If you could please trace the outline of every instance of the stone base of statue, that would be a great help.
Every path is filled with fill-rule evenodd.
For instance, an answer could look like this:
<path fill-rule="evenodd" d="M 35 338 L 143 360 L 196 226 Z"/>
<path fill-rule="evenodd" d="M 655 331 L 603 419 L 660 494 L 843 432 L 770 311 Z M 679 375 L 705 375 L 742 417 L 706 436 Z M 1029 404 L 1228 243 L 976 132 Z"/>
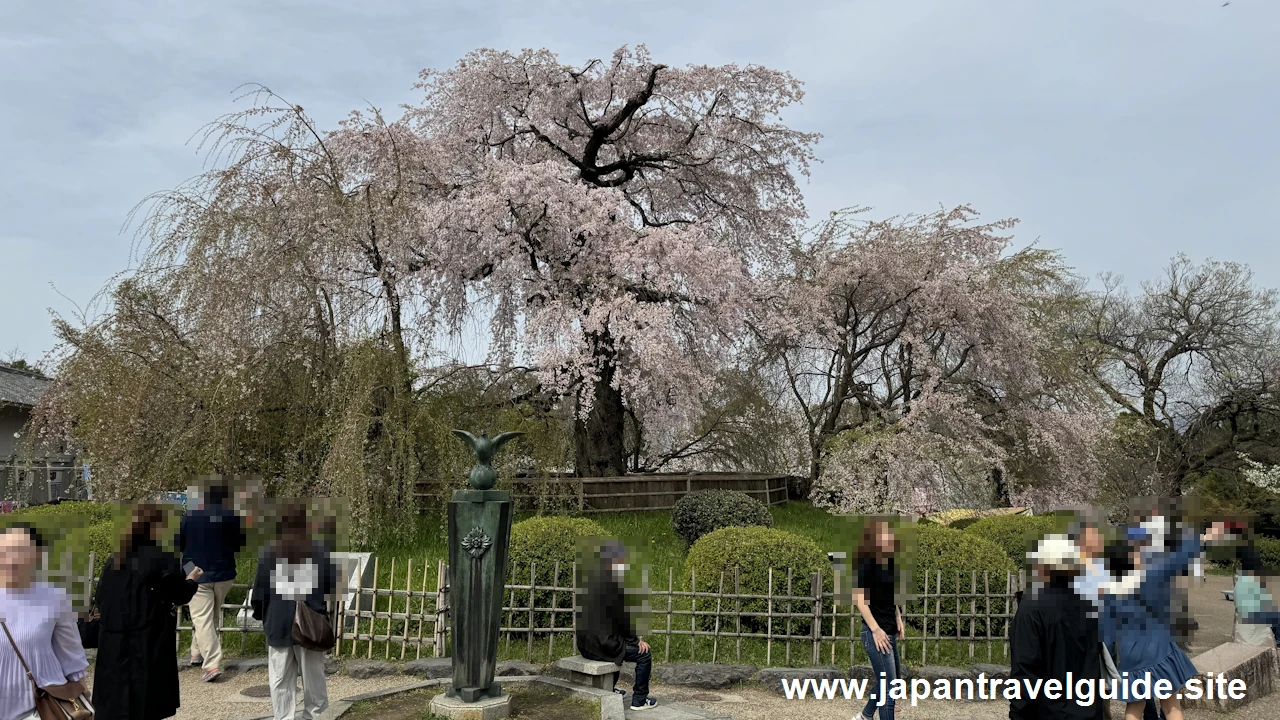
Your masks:
<path fill-rule="evenodd" d="M 451 720 L 501 720 L 510 716 L 511 695 L 503 695 L 496 697 L 486 697 L 473 702 L 468 702 L 456 697 L 450 697 L 444 693 L 434 697 L 430 704 L 430 712 L 434 715 Z"/>

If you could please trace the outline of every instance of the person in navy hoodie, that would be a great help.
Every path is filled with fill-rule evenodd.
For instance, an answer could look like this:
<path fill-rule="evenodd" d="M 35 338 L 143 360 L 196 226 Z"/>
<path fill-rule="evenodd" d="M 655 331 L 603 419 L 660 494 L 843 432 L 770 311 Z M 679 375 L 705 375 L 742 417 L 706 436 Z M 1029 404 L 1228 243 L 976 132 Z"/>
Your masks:
<path fill-rule="evenodd" d="M 204 682 L 214 682 L 221 676 L 222 653 L 220 633 L 224 602 L 236 576 L 236 555 L 245 546 L 246 536 L 241 518 L 225 504 L 230 494 L 227 486 L 219 484 L 211 487 L 202 506 L 182 518 L 176 544 L 182 555 L 184 565 L 189 562 L 205 570 L 199 582 L 197 591 L 189 604 L 194 629 L 191 647 L 191 666 L 202 666 Z"/>

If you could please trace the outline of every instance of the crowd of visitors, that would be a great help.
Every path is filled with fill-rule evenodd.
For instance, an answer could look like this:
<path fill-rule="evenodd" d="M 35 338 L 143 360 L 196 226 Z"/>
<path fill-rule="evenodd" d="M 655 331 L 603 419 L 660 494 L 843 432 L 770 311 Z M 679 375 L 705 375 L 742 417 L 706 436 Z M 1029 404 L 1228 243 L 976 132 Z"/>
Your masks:
<path fill-rule="evenodd" d="M 177 643 L 177 607 L 187 604 L 192 620 L 191 665 L 202 667 L 202 680 L 215 683 L 222 675 L 221 623 L 225 601 L 236 574 L 236 558 L 247 542 L 244 519 L 227 505 L 229 488 L 216 484 L 205 495 L 202 505 L 182 517 L 174 542 L 178 555 L 165 548 L 170 516 L 163 506 L 145 502 L 134 506 L 129 526 L 98 577 L 89 618 L 78 618 L 66 589 L 35 579 L 47 542 L 33 526 L 17 523 L 0 530 L 0 625 L 6 637 L 0 641 L 0 720 L 37 720 L 50 717 L 91 717 L 97 720 L 160 720 L 173 716 L 180 706 L 178 666 L 173 653 Z M 305 503 L 285 503 L 277 514 L 277 531 L 260 552 L 250 598 L 253 618 L 262 622 L 268 645 L 268 671 L 274 720 L 294 720 L 296 712 L 296 687 L 299 676 L 303 686 L 302 720 L 315 720 L 328 706 L 322 652 L 334 645 L 328 602 L 335 592 L 337 573 L 330 554 L 331 546 L 311 540 L 324 532 L 323 523 L 311 523 Z M 91 691 L 86 682 L 90 669 L 85 647 L 96 648 Z M 68 714 L 49 713 L 49 703 L 60 703 Z"/>

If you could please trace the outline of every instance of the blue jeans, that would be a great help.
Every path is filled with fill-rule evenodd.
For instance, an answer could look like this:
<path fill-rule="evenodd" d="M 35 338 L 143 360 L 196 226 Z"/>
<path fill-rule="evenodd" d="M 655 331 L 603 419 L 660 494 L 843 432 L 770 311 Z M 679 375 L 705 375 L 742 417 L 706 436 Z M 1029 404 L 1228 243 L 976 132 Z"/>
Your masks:
<path fill-rule="evenodd" d="M 638 645 L 625 645 L 624 662 L 635 662 L 635 680 L 632 687 L 632 698 L 631 702 L 633 706 L 641 704 L 647 697 L 649 693 L 649 682 L 652 669 L 652 656 L 650 652 L 640 653 Z"/>
<path fill-rule="evenodd" d="M 876 648 L 873 635 L 869 628 L 864 623 L 861 633 L 861 640 L 873 670 L 873 676 L 869 683 L 871 691 L 870 699 L 862 712 L 863 717 L 872 718 L 880 701 L 879 695 L 880 683 L 883 679 L 887 690 L 893 682 L 900 677 L 895 633 L 887 635 L 891 645 L 890 653 L 883 653 Z M 884 706 L 879 706 L 880 720 L 893 720 L 895 701 L 887 691 Z"/>

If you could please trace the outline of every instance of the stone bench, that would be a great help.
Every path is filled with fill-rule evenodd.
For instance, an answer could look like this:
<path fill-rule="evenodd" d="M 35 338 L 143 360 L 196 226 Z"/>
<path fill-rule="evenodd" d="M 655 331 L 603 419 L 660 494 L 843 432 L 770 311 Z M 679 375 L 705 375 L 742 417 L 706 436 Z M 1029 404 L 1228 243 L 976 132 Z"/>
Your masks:
<path fill-rule="evenodd" d="M 1219 677 L 1226 678 L 1227 682 L 1236 679 L 1244 680 L 1246 684 L 1246 697 L 1242 700 L 1225 699 L 1217 697 L 1217 689 L 1213 699 L 1203 698 L 1194 701 L 1185 697 L 1183 701 L 1183 707 L 1209 708 L 1220 711 L 1231 710 L 1257 699 L 1271 694 L 1274 690 L 1278 667 L 1276 650 L 1272 647 L 1230 642 L 1218 646 L 1195 657 L 1192 661 L 1204 683 Z"/>
<path fill-rule="evenodd" d="M 589 660 L 579 656 L 572 656 L 555 661 L 554 666 L 567 674 L 567 680 L 572 683 L 609 691 L 613 691 L 621 669 L 621 665 L 615 663 Z"/>

